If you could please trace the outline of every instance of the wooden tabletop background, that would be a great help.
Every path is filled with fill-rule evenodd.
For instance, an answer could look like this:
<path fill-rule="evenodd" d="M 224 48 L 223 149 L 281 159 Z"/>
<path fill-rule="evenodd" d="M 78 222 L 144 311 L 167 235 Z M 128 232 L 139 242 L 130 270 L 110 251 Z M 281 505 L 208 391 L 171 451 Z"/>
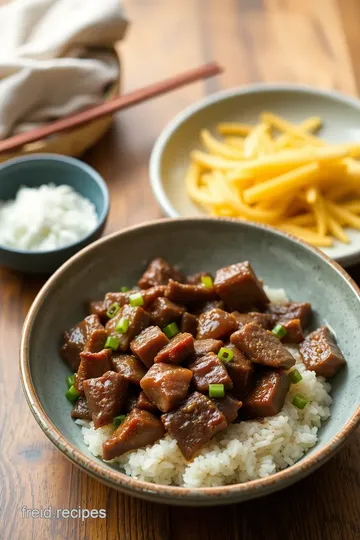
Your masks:
<path fill-rule="evenodd" d="M 360 539 L 360 434 L 359 430 L 336 457 L 310 477 L 278 494 L 244 504 L 208 509 L 189 509 L 152 504 L 123 495 L 102 485 L 71 465 L 49 441 L 35 422 L 23 396 L 17 364 L 19 339 L 23 319 L 44 280 L 0 270 L 0 538 L 5 540 L 52 539 L 167 540 L 254 540 Z M 222 77 L 195 84 L 116 116 L 110 132 L 83 157 L 105 177 L 111 192 L 111 211 L 106 234 L 149 219 L 161 218 L 161 213 L 152 195 L 148 180 L 148 162 L 151 149 L 160 131 L 173 116 L 195 100 L 220 89 L 257 81 L 284 81 L 310 84 L 322 88 L 333 88 L 355 96 L 360 90 L 360 0 L 131 0 L 127 7 L 132 24 L 125 43 L 120 46 L 124 72 L 124 88 L 129 90 L 215 58 L 226 68 Z M 24 519 L 20 509 L 25 505 L 29 508 L 72 508 L 107 509 L 107 519 Z M 360 282 L 360 267 L 349 270 Z"/>

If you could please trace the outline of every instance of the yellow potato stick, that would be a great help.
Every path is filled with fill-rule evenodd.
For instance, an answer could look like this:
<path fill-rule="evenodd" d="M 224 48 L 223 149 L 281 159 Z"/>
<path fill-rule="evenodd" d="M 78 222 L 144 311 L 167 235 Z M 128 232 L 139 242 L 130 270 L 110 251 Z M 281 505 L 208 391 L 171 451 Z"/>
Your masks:
<path fill-rule="evenodd" d="M 224 140 L 224 144 L 234 147 L 238 149 L 243 150 L 244 146 L 244 139 L 239 137 L 225 137 Z"/>
<path fill-rule="evenodd" d="M 200 136 L 201 134 L 201 139 L 206 149 L 213 154 L 220 156 L 218 157 L 223 157 L 227 159 L 232 159 L 239 160 L 243 159 L 243 153 L 237 149 L 228 146 L 214 138 L 208 130 L 202 130 Z"/>
<path fill-rule="evenodd" d="M 318 196 L 316 201 L 313 206 L 313 210 L 316 222 L 316 227 L 318 234 L 322 235 L 326 235 L 328 228 L 328 217 L 326 209 L 324 203 L 323 199 L 319 196 Z"/>
<path fill-rule="evenodd" d="M 261 136 L 259 140 L 258 147 L 258 154 L 259 156 L 271 154 L 274 151 L 273 144 L 272 140 L 268 132 L 264 132 Z"/>
<path fill-rule="evenodd" d="M 322 125 L 322 121 L 320 117 L 314 116 L 315 117 L 310 117 L 306 119 L 295 127 L 297 127 L 297 129 L 301 129 L 301 131 L 310 132 L 314 132 L 318 131 L 321 127 Z"/>
<path fill-rule="evenodd" d="M 356 158 L 360 157 L 360 144 L 356 143 L 349 143 L 345 144 L 339 144 L 334 146 L 340 149 L 344 149 L 348 154 L 351 158 Z"/>
<path fill-rule="evenodd" d="M 199 179 L 200 169 L 197 164 L 193 163 L 189 166 L 185 179 L 185 182 L 188 194 L 195 202 L 202 204 L 202 203 L 209 204 L 213 204 L 213 200 L 210 196 L 206 194 L 205 190 L 200 190 L 198 185 Z"/>
<path fill-rule="evenodd" d="M 317 137 L 303 130 L 297 126 L 291 123 L 284 119 L 279 116 L 269 112 L 265 112 L 260 115 L 261 120 L 267 123 L 271 126 L 280 131 L 286 133 L 288 133 L 294 136 L 307 141 L 315 146 L 319 146 L 324 143 Z"/>
<path fill-rule="evenodd" d="M 356 229 L 360 229 L 360 218 L 353 213 L 347 209 L 333 202 L 327 201 L 326 205 L 330 213 L 334 218 L 347 224 Z"/>
<path fill-rule="evenodd" d="M 216 127 L 218 132 L 223 135 L 240 135 L 245 136 L 249 134 L 253 128 L 251 125 L 237 122 L 230 122 L 228 123 L 219 123 Z"/>
<path fill-rule="evenodd" d="M 284 223 L 279 226 L 280 230 L 281 229 L 292 234 L 301 238 L 315 246 L 322 247 L 329 247 L 333 244 L 333 240 L 329 237 L 320 235 L 303 227 L 289 223 Z"/>
<path fill-rule="evenodd" d="M 259 147 L 261 143 L 263 137 L 266 133 L 268 129 L 268 125 L 263 123 L 254 127 L 254 128 L 245 139 L 244 144 L 244 149 L 243 153 L 245 158 L 249 158 L 257 157 L 259 153 Z"/>
<path fill-rule="evenodd" d="M 298 189 L 308 184 L 318 178 L 320 173 L 320 169 L 317 163 L 310 163 L 272 179 L 244 190 L 244 200 L 248 203 L 254 203 L 264 199 L 273 198 L 277 198 L 285 194 L 294 189 Z"/>
<path fill-rule="evenodd" d="M 323 148 L 291 150 L 285 150 L 280 153 L 264 156 L 261 157 L 255 160 L 244 161 L 237 164 L 237 169 L 257 174 L 267 172 L 281 173 L 285 168 L 290 167 L 295 168 L 313 162 L 320 162 L 324 165 L 325 163 L 343 159 L 347 156 L 346 151 L 338 148 L 325 147 Z"/>
<path fill-rule="evenodd" d="M 307 214 L 302 214 L 289 219 L 289 221 L 291 224 L 305 227 L 314 225 L 315 223 L 314 215 L 310 213 L 305 213 Z"/>
<path fill-rule="evenodd" d="M 240 189 L 244 189 L 254 184 L 254 176 L 248 173 L 245 173 L 241 171 L 235 171 L 237 170 L 233 171 L 225 172 L 227 181 L 234 184 L 235 185 Z"/>
<path fill-rule="evenodd" d="M 206 168 L 212 169 L 225 170 L 239 169 L 243 165 L 244 161 L 233 161 L 229 160 L 216 156 L 207 154 L 201 151 L 196 150 L 191 153 L 191 158 L 197 163 L 202 166 Z"/>
<path fill-rule="evenodd" d="M 291 146 L 291 142 L 295 146 L 302 145 L 307 142 L 302 139 L 300 139 L 292 134 L 286 133 L 282 133 L 274 142 L 274 148 L 277 149 L 285 148 L 287 146 Z M 320 117 L 310 117 L 298 125 L 297 124 L 297 128 L 305 133 L 309 131 L 312 132 L 317 130 L 321 127 L 322 123 Z"/>
<path fill-rule="evenodd" d="M 315 187 L 310 187 L 306 190 L 305 194 L 305 198 L 309 205 L 310 204 L 314 204 L 316 201 L 318 197 L 318 189 Z"/>
<path fill-rule="evenodd" d="M 329 232 L 336 238 L 342 242 L 346 244 L 347 244 L 351 243 L 348 237 L 339 223 L 333 218 L 329 216 L 328 215 L 327 221 Z"/>

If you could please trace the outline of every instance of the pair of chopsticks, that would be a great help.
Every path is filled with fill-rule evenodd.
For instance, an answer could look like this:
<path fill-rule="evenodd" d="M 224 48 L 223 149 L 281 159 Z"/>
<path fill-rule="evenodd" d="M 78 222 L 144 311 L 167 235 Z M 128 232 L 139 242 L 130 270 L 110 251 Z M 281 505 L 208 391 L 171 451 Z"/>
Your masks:
<path fill-rule="evenodd" d="M 0 141 L 0 153 L 11 151 L 26 144 L 32 143 L 61 132 L 73 129 L 92 121 L 125 109 L 166 93 L 201 79 L 209 78 L 222 72 L 222 68 L 216 63 L 212 62 L 164 80 L 128 93 L 105 103 L 100 104 L 75 114 L 69 116 L 28 132 L 19 134 Z"/>

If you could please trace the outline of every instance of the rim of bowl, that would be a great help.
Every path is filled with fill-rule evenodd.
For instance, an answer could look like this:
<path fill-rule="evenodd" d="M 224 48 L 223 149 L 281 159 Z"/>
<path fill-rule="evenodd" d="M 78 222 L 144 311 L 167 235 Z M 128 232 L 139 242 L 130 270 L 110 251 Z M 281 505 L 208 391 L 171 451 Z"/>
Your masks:
<path fill-rule="evenodd" d="M 23 162 L 40 161 L 58 162 L 65 163 L 74 167 L 74 168 L 81 169 L 86 172 L 91 179 L 97 184 L 101 191 L 103 200 L 103 208 L 101 212 L 97 217 L 97 221 L 96 225 L 87 235 L 76 241 L 55 249 L 47 250 L 29 250 L 12 248 L 4 245 L 0 245 L 0 250 L 15 254 L 19 254 L 23 256 L 47 255 L 58 254 L 62 252 L 75 247 L 80 244 L 89 240 L 93 235 L 97 231 L 102 227 L 108 215 L 110 207 L 110 198 L 108 188 L 104 179 L 95 169 L 86 163 L 76 158 L 53 153 L 38 153 L 27 156 L 23 156 L 12 158 L 0 165 L 0 176 L 3 171 L 16 165 Z M 64 185 L 69 185 L 64 181 Z M 86 196 L 82 196 L 88 200 Z M 40 185 L 46 185 L 44 183 Z"/>
<path fill-rule="evenodd" d="M 192 218 L 170 218 L 149 221 L 119 231 L 100 239 L 81 250 L 61 266 L 49 279 L 41 289 L 32 304 L 26 318 L 22 329 L 19 356 L 20 375 L 24 393 L 30 409 L 39 425 L 47 436 L 68 459 L 95 478 L 127 494 L 144 498 L 158 498 L 160 502 L 169 502 L 169 498 L 173 503 L 183 504 L 196 502 L 211 505 L 211 504 L 236 502 L 242 493 L 248 499 L 261 496 L 260 489 L 270 489 L 273 485 L 275 491 L 295 482 L 299 474 L 306 476 L 326 462 L 344 443 L 360 422 L 360 404 L 339 432 L 323 447 L 310 456 L 305 455 L 301 460 L 283 470 L 264 478 L 218 487 L 206 487 L 192 488 L 176 486 L 169 486 L 142 481 L 128 476 L 119 470 L 110 468 L 103 462 L 97 463 L 94 457 L 89 457 L 68 441 L 55 426 L 42 407 L 32 381 L 29 360 L 29 339 L 33 323 L 43 299 L 56 282 L 68 269 L 73 263 L 109 240 L 127 233 L 157 225 L 175 222 L 221 222 L 237 224 L 247 227 L 269 231 L 276 236 L 286 238 L 318 256 L 331 266 L 336 273 L 347 282 L 360 301 L 360 288 L 340 265 L 316 248 L 292 235 L 263 224 L 252 223 L 247 221 L 231 218 L 196 217 Z"/>
<path fill-rule="evenodd" d="M 173 218 L 182 216 L 174 207 L 171 203 L 163 186 L 163 179 L 161 173 L 161 162 L 163 154 L 169 140 L 182 124 L 197 112 L 214 104 L 232 97 L 250 94 L 269 93 L 280 91 L 294 92 L 317 95 L 325 98 L 329 98 L 340 103 L 350 105 L 356 109 L 360 109 L 360 100 L 354 97 L 346 95 L 336 91 L 319 89 L 306 85 L 287 83 L 255 83 L 229 89 L 222 90 L 198 100 L 178 113 L 165 127 L 158 137 L 153 147 L 150 158 L 149 167 L 149 172 L 150 184 L 154 195 L 160 206 L 166 215 Z"/>

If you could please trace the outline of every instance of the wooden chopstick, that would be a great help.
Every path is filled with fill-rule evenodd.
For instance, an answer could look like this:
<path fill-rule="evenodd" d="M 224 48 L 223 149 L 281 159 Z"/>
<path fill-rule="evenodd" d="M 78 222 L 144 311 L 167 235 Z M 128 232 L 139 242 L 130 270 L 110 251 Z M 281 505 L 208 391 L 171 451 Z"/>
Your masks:
<path fill-rule="evenodd" d="M 45 138 L 51 135 L 75 128 L 94 120 L 138 104 L 149 99 L 156 97 L 201 79 L 208 78 L 218 74 L 222 72 L 222 68 L 216 63 L 212 62 L 164 80 L 133 91 L 109 101 L 69 116 L 33 130 L 0 140 L 0 153 L 10 151 L 22 146 Z"/>

